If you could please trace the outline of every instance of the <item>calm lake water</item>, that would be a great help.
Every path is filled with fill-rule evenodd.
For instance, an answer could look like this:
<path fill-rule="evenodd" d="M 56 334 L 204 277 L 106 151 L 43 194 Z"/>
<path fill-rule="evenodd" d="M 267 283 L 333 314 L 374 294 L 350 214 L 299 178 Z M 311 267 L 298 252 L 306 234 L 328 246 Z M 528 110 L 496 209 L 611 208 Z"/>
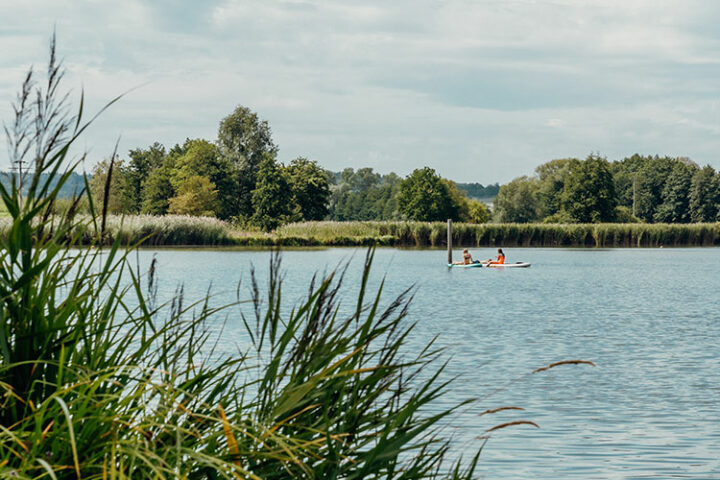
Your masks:
<path fill-rule="evenodd" d="M 376 253 L 372 281 L 375 286 L 386 276 L 386 302 L 414 283 L 417 288 L 409 317 L 419 323 L 409 346 L 418 349 L 435 336 L 452 358 L 446 377 L 460 375 L 443 401 L 450 405 L 473 396 L 481 399 L 448 426 L 457 450 L 468 453 L 482 445 L 477 437 L 493 425 L 514 420 L 532 420 L 542 427 L 518 426 L 493 432 L 481 455 L 480 478 L 494 479 L 720 478 L 720 249 L 615 249 L 609 250 L 543 249 L 506 249 L 508 261 L 531 261 L 530 269 L 447 269 L 445 251 L 380 249 Z M 247 279 L 251 263 L 264 279 L 270 254 L 262 251 L 180 250 L 143 250 L 140 255 L 141 268 L 146 269 L 154 255 L 158 260 L 162 298 L 168 298 L 179 284 L 184 284 L 186 299 L 201 298 L 212 282 L 217 304 L 234 300 L 238 279 Z M 358 249 L 284 251 L 284 298 L 289 306 L 306 294 L 312 272 L 329 270 L 351 259 L 347 284 L 358 284 L 365 250 Z M 233 352 L 242 338 L 239 318 L 229 317 L 221 347 Z M 533 369 L 566 359 L 592 360 L 598 366 L 568 365 L 532 375 Z M 479 417 L 481 411 L 508 405 L 524 407 L 526 411 L 509 411 Z M 490 249 L 474 249 L 475 258 L 489 258 L 493 253 Z"/>

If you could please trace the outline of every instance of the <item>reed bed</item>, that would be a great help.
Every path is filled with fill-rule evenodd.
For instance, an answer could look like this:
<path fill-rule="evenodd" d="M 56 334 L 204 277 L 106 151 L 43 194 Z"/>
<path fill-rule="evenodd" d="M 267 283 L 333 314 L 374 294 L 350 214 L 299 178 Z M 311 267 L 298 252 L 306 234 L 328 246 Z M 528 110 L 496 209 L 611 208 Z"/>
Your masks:
<path fill-rule="evenodd" d="M 159 246 L 294 246 L 387 246 L 410 247 L 446 247 L 446 224 L 442 222 L 369 221 L 357 222 L 304 222 L 285 225 L 270 233 L 244 230 L 230 223 L 207 217 L 134 215 L 121 216 L 108 216 L 104 241 L 107 246 L 117 240 L 124 245 Z M 720 223 L 675 224 L 481 224 L 453 223 L 453 245 L 457 247 L 491 247 L 495 246 L 530 247 L 675 247 L 720 246 Z M 80 243 L 90 246 L 95 240 L 97 229 L 90 228 L 82 232 Z M 6 238 L 11 224 L 11 218 L 0 218 L 0 236 Z"/>
<path fill-rule="evenodd" d="M 210 217 L 134 215 L 122 216 L 108 215 L 106 221 L 105 230 L 102 236 L 102 243 L 108 246 L 118 241 L 123 245 L 162 246 L 199 246 L 236 245 L 243 236 L 254 236 L 254 232 L 245 234 L 236 232 L 230 224 Z M 75 230 L 63 233 L 67 242 L 77 234 L 81 245 L 94 245 L 99 239 L 100 223 L 94 222 L 90 216 L 78 216 Z M 56 225 L 62 223 L 62 217 L 57 215 L 42 219 L 35 219 L 36 222 L 44 221 L 49 234 L 57 234 Z M 7 239 L 12 223 L 12 218 L 0 218 L 0 236 Z"/>
<path fill-rule="evenodd" d="M 161 245 L 229 245 L 234 244 L 232 228 L 230 224 L 214 218 L 171 215 L 163 216 L 141 215 L 133 216 L 108 216 L 106 230 L 110 242 L 117 240 L 122 244 Z"/>
<path fill-rule="evenodd" d="M 511 224 L 477 224 L 455 223 L 452 230 L 453 244 L 457 246 L 487 247 L 492 246 L 549 247 L 638 247 L 683 246 L 720 246 L 720 223 L 678 224 Z M 442 222 L 391 222 L 306 222 L 287 225 L 279 228 L 274 237 L 280 245 L 287 238 L 312 240 L 312 244 L 329 245 L 344 245 L 361 240 L 365 244 L 375 238 L 377 244 L 410 247 L 440 247 L 446 245 L 446 224 Z"/>

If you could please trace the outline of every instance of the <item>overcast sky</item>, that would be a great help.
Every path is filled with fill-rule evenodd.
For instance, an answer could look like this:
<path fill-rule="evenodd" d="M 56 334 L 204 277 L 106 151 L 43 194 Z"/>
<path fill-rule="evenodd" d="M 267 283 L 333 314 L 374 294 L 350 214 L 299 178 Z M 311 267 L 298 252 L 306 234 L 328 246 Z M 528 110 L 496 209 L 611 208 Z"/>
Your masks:
<path fill-rule="evenodd" d="M 367 166 L 404 175 L 425 165 L 456 181 L 503 182 L 532 171 L 539 164 L 552 159 L 598 152 L 612 161 L 636 153 L 687 156 L 699 163 L 720 166 L 720 2 L 701 0 L 624 0 L 328 1 L 170 1 L 0 0 L 0 113 L 4 122 L 10 122 L 10 105 L 27 68 L 46 64 L 48 40 L 55 25 L 59 50 L 68 70 L 67 84 L 77 95 L 84 86 L 89 108 L 97 108 L 115 95 L 138 86 L 98 121 L 79 146 L 90 151 L 89 164 L 109 154 L 118 135 L 122 152 L 158 141 L 169 147 L 189 137 L 215 139 L 219 120 L 240 104 L 251 108 L 270 123 L 282 162 L 303 155 L 330 169 Z M 0 170 L 8 167 L 2 138 Z"/>

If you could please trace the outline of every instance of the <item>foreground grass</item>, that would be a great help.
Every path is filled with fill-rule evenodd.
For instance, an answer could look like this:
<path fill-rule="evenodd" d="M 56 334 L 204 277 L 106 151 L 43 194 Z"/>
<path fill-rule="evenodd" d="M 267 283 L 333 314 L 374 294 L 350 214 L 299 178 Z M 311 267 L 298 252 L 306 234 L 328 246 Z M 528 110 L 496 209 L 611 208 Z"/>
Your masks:
<path fill-rule="evenodd" d="M 308 222 L 288 224 L 270 233 L 243 230 L 229 223 L 207 217 L 128 215 L 129 216 L 108 216 L 104 238 L 107 245 L 117 240 L 123 245 L 136 244 L 147 246 L 362 246 L 440 247 L 446 246 L 446 224 L 442 222 Z M 471 224 L 457 223 L 453 225 L 453 242 L 455 246 L 485 247 L 500 246 L 547 247 L 613 247 L 720 246 L 720 223 L 694 224 Z M 88 245 L 97 240 L 97 226 L 74 232 L 79 235 L 81 244 Z M 0 218 L 0 236 L 7 238 L 12 223 L 10 218 Z"/>
<path fill-rule="evenodd" d="M 76 165 L 70 165 L 69 148 L 86 127 L 80 116 L 67 118 L 63 96 L 56 93 L 61 74 L 52 49 L 46 89 L 37 88 L 29 73 L 14 108 L 17 118 L 7 131 L 11 160 L 35 165 L 27 194 L 21 197 L 16 176 L 8 189 L 0 184 L 0 200 L 11 216 L 4 221 L 0 246 L 0 478 L 41 479 L 365 479 L 472 479 L 480 449 L 464 468 L 444 461 L 450 445 L 438 425 L 463 404 L 438 407 L 438 400 L 448 390 L 449 382 L 439 380 L 444 368 L 440 352 L 431 345 L 408 355 L 404 346 L 415 325 L 406 319 L 410 290 L 387 303 L 381 300 L 382 285 L 376 293 L 367 290 L 372 253 L 369 249 L 359 289 L 353 288 L 352 311 L 340 315 L 344 270 L 311 279 L 306 298 L 291 309 L 283 303 L 280 255 L 272 256 L 267 287 L 261 287 L 251 273 L 249 295 L 230 305 L 211 307 L 211 297 L 188 303 L 180 292 L 168 305 L 157 305 L 154 265 L 142 279 L 128 260 L 133 249 L 122 245 L 138 240 L 172 243 L 225 243 L 243 237 L 220 222 L 205 219 L 136 217 L 112 218 L 94 212 L 91 197 L 89 218 L 72 214 L 76 204 L 61 216 L 53 209 L 59 192 Z M 217 315 L 231 316 L 246 341 L 231 353 L 214 349 L 223 331 Z M 82 243 L 97 248 L 77 249 Z"/>

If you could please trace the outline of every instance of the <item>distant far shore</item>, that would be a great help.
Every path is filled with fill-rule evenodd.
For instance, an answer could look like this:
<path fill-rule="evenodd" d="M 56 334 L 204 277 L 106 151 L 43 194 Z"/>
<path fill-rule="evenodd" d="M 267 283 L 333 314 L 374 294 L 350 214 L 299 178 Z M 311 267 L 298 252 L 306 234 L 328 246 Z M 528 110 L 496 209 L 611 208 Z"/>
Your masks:
<path fill-rule="evenodd" d="M 207 217 L 175 216 L 128 215 L 108 217 L 105 237 L 108 244 L 118 239 L 121 244 L 138 244 L 144 246 L 355 246 L 446 247 L 446 224 L 442 222 L 392 221 L 359 221 L 345 222 L 323 221 L 286 224 L 269 233 L 244 229 L 230 223 Z M 482 224 L 454 223 L 452 230 L 454 247 L 588 247 L 592 248 L 615 247 L 669 247 L 720 246 L 720 223 L 673 224 L 617 223 L 585 224 L 505 223 L 488 223 Z M 0 235 L 8 235 L 8 223 L 0 218 Z M 91 234 L 86 232 L 80 243 L 89 243 Z"/>

